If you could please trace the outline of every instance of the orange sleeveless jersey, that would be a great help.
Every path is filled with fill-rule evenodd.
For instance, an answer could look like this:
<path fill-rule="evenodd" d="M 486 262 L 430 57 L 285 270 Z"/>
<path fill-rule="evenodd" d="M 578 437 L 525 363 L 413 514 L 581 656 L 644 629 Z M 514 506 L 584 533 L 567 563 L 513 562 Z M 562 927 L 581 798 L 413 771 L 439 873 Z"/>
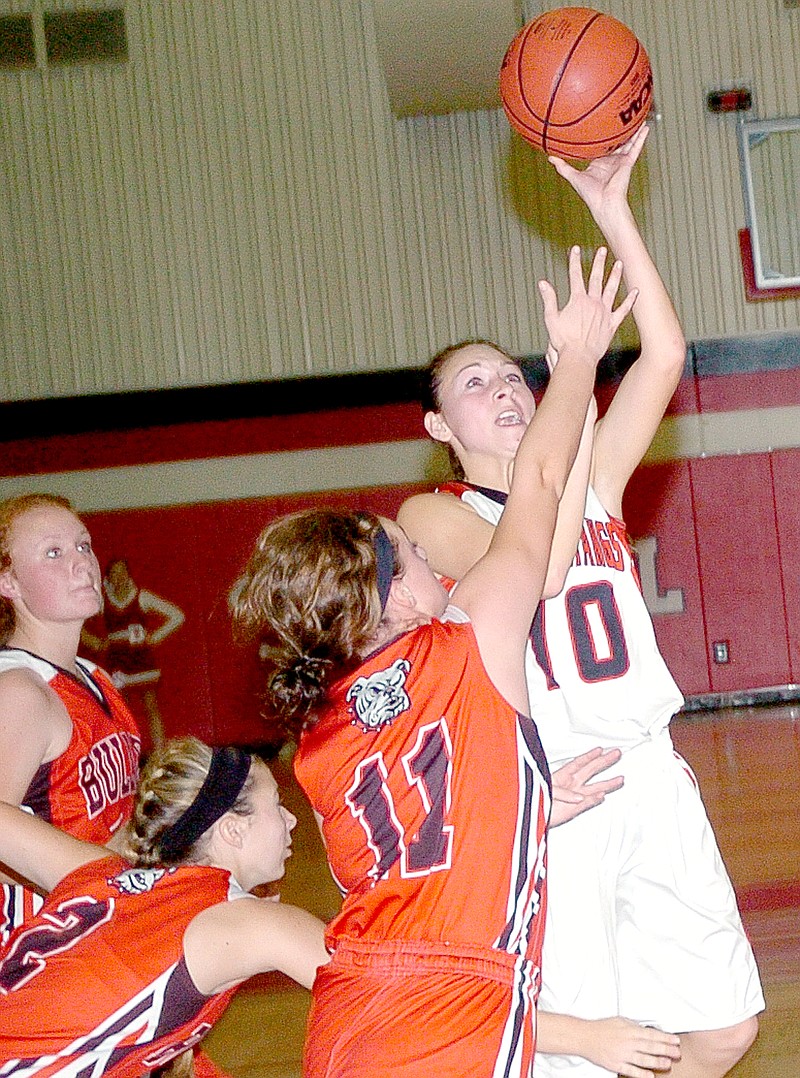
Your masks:
<path fill-rule="evenodd" d="M 131 869 L 121 858 L 111 857 L 85 865 L 58 884 L 35 919 L 14 932 L 0 962 L 0 1072 L 6 1078 L 90 1075 L 94 1078 L 137 1078 L 197 1043 L 225 1009 L 235 989 L 211 997 L 200 994 L 189 977 L 183 956 L 183 935 L 189 923 L 201 910 L 243 893 L 224 870 L 203 866 L 182 866 L 171 869 Z"/>
<path fill-rule="evenodd" d="M 345 892 L 342 910 L 328 928 L 331 963 L 319 971 L 314 987 L 303 1071 L 306 1078 L 462 1078 L 467 1074 L 516 1078 L 529 1074 L 535 1042 L 535 1003 L 540 981 L 540 959 L 545 910 L 545 832 L 550 800 L 547 767 L 534 723 L 516 713 L 495 690 L 483 667 L 472 625 L 436 622 L 410 632 L 370 657 L 358 670 L 334 687 L 330 706 L 301 740 L 295 767 L 300 782 L 321 817 L 331 868 Z"/>
<path fill-rule="evenodd" d="M 534 722 L 517 714 L 496 691 L 485 671 L 471 625 L 434 621 L 390 643 L 334 687 L 329 708 L 302 738 L 295 765 L 298 778 L 322 822 L 332 872 L 346 893 L 342 910 L 328 928 L 330 948 L 344 941 L 386 943 L 410 941 L 447 945 L 449 953 L 484 954 L 496 961 L 499 954 L 539 961 L 544 920 L 544 850 L 549 801 L 549 774 Z"/>
<path fill-rule="evenodd" d="M 61 699 L 72 721 L 72 738 L 66 750 L 56 759 L 40 766 L 23 798 L 23 807 L 77 838 L 102 845 L 131 817 L 138 774 L 140 738 L 136 722 L 120 694 L 105 673 L 88 661 L 79 658 L 78 663 L 100 692 L 100 697 L 82 680 L 40 658 L 20 649 L 1 649 L 0 654 L 0 671 L 23 667 L 39 675 Z M 0 896 L 0 935 L 25 921 L 42 904 L 36 895 L 20 887 L 3 886 Z"/>

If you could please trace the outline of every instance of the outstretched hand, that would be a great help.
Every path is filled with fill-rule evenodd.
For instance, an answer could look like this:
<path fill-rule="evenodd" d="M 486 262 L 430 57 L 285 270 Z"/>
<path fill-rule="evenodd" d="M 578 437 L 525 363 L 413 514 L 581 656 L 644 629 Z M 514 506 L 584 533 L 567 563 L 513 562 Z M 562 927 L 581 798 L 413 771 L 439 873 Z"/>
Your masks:
<path fill-rule="evenodd" d="M 585 203 L 596 220 L 608 206 L 620 203 L 626 204 L 629 183 L 633 167 L 639 157 L 650 129 L 644 123 L 633 137 L 622 146 L 606 156 L 592 160 L 585 169 L 579 169 L 552 155 L 548 159 L 560 176 L 569 182 Z"/>
<path fill-rule="evenodd" d="M 599 248 L 594 256 L 587 286 L 583 277 L 580 246 L 572 246 L 569 257 L 569 274 L 570 296 L 565 306 L 559 310 L 556 291 L 547 280 L 538 281 L 542 299 L 545 323 L 551 345 L 560 357 L 566 349 L 573 349 L 587 356 L 596 364 L 606 352 L 618 328 L 631 309 L 639 293 L 633 289 L 615 310 L 614 306 L 622 277 L 622 263 L 616 260 L 604 284 L 604 274 L 607 251 L 604 247 Z"/>
<path fill-rule="evenodd" d="M 673 1063 L 681 1058 L 679 1037 L 650 1027 L 645 1027 L 624 1017 L 614 1017 L 587 1022 L 587 1033 L 586 1058 L 593 1063 L 625 1078 L 652 1078 L 661 1073 L 670 1071 Z"/>
<path fill-rule="evenodd" d="M 601 803 L 606 795 L 619 789 L 623 784 L 623 776 L 595 782 L 590 781 L 617 762 L 621 756 L 620 750 L 595 748 L 575 758 L 552 774 L 553 800 L 550 821 L 551 827 L 567 822 L 583 812 Z"/>

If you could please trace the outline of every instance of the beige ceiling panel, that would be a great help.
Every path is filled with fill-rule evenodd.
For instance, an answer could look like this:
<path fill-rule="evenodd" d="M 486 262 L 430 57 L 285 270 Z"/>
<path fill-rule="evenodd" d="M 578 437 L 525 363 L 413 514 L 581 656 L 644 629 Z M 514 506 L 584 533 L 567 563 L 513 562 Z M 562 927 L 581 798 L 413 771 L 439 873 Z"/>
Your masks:
<path fill-rule="evenodd" d="M 438 113 L 499 107 L 498 74 L 506 48 L 522 24 L 521 0 L 374 0 L 377 39 L 393 112 L 398 117 L 429 113 Z"/>

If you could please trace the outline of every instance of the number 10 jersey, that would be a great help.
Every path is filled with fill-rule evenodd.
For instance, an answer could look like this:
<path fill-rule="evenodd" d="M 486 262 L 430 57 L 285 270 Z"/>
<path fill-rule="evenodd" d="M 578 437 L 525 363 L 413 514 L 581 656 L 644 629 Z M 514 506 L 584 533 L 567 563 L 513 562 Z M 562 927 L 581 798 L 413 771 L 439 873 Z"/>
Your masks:
<path fill-rule="evenodd" d="M 532 714 L 537 723 L 549 763 L 554 767 L 597 745 L 628 749 L 660 734 L 684 700 L 659 651 L 653 625 L 643 597 L 634 555 L 624 523 L 609 515 L 590 486 L 578 547 L 561 592 L 540 604 L 532 626 L 527 671 Z M 440 487 L 440 491 L 456 495 L 490 523 L 496 524 L 502 515 L 506 494 L 453 481 Z"/>

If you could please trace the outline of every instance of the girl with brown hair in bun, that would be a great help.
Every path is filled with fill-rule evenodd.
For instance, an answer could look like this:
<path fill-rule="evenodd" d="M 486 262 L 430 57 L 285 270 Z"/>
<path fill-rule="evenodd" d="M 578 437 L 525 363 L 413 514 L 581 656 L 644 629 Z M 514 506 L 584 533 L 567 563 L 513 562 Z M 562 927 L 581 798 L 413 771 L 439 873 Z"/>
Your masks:
<path fill-rule="evenodd" d="M 585 287 L 577 248 L 570 253 L 570 300 L 562 311 L 549 284 L 540 283 L 548 328 L 560 351 L 551 384 L 520 446 L 506 512 L 484 557 L 459 584 L 452 603 L 423 554 L 396 523 L 366 513 L 325 510 L 305 511 L 270 523 L 257 541 L 234 605 L 237 624 L 259 642 L 270 663 L 267 696 L 285 731 L 299 740 L 295 771 L 321 823 L 331 868 L 344 893 L 343 907 L 326 932 L 332 959 L 315 981 L 304 1063 L 305 1078 L 401 1078 L 528 1075 L 535 1042 L 535 1012 L 546 895 L 545 866 L 546 828 L 600 802 L 618 783 L 586 783 L 619 755 L 590 751 L 551 780 L 534 722 L 529 717 L 524 669 L 525 640 L 541 594 L 558 506 L 576 452 L 599 361 L 636 295 L 613 307 L 622 271 L 617 263 L 604 284 L 605 251 L 599 251 Z M 539 510 L 532 520 L 526 508 L 533 501 Z"/>

